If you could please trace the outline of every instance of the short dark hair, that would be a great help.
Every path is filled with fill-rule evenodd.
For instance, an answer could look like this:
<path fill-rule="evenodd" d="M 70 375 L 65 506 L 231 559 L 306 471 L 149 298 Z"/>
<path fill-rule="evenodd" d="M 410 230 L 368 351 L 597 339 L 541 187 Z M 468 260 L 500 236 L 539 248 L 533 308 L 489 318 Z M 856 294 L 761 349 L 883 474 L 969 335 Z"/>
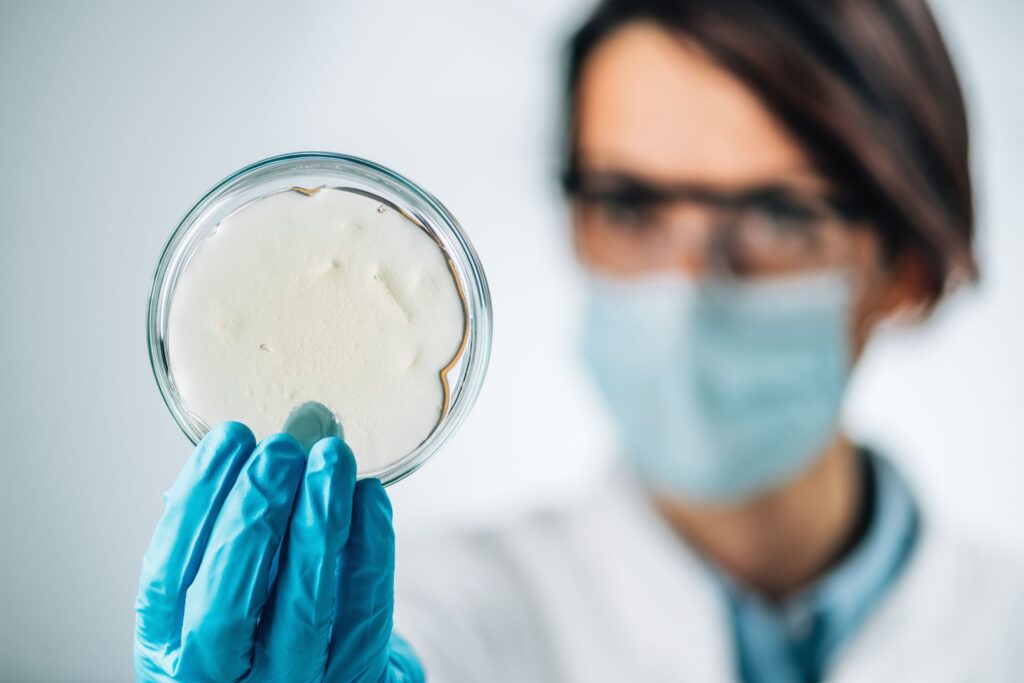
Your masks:
<path fill-rule="evenodd" d="M 697 47 L 751 88 L 804 148 L 819 171 L 858 203 L 861 213 L 879 235 L 889 257 L 911 250 L 921 255 L 928 269 L 930 302 L 935 303 L 951 285 L 978 275 L 973 246 L 974 216 L 969 160 L 967 120 L 960 85 L 943 40 L 925 0 L 604 0 L 570 39 L 568 55 L 565 171 L 575 169 L 576 97 L 580 74 L 588 56 L 603 39 L 627 23 L 646 19 Z"/>

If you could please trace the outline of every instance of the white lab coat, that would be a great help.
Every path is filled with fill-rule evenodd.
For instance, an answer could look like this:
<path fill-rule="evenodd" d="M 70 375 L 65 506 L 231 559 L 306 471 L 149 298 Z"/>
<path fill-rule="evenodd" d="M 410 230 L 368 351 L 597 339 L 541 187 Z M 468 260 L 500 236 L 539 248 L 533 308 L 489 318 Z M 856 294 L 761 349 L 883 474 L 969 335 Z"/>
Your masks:
<path fill-rule="evenodd" d="M 395 627 L 419 654 L 431 683 L 719 682 L 736 681 L 728 618 L 717 585 L 702 562 L 657 517 L 636 485 L 620 475 L 579 504 L 556 514 L 540 515 L 499 530 L 473 533 L 410 547 L 399 545 Z M 830 683 L 915 683 L 1024 681 L 1024 573 L 1009 561 L 978 548 L 933 523 L 925 510 L 920 538 L 907 566 L 856 635 L 840 650 L 825 679 Z"/>

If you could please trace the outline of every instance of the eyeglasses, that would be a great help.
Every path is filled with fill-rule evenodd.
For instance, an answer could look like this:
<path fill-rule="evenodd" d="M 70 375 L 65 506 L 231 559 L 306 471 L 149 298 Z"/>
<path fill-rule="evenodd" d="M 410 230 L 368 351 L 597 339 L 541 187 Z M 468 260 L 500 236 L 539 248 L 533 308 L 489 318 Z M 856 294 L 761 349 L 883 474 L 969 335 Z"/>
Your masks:
<path fill-rule="evenodd" d="M 625 269 L 660 269 L 697 257 L 706 268 L 717 274 L 752 279 L 774 275 L 798 274 L 844 263 L 851 248 L 851 225 L 860 216 L 853 202 L 835 197 L 813 196 L 781 186 L 764 185 L 737 192 L 726 192 L 699 185 L 659 186 L 618 173 L 585 173 L 573 170 L 563 177 L 564 192 L 577 204 L 577 225 L 589 251 L 606 264 Z M 684 202 L 701 208 L 701 221 L 675 221 L 670 209 Z"/>

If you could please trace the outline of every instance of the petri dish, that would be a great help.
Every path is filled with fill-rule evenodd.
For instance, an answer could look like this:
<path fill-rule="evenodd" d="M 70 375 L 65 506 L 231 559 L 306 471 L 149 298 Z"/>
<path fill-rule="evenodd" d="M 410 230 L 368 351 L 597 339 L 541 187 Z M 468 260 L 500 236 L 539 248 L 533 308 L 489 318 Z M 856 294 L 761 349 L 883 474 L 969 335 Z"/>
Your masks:
<path fill-rule="evenodd" d="M 169 238 L 157 264 L 149 300 L 147 336 L 151 364 L 162 398 L 185 435 L 196 444 L 214 423 L 230 419 L 248 423 L 258 439 L 283 430 L 286 423 L 304 428 L 335 419 L 356 456 L 359 478 L 376 477 L 388 486 L 415 471 L 451 437 L 471 409 L 484 381 L 491 347 L 492 315 L 488 283 L 477 254 L 454 216 L 431 193 L 394 171 L 362 158 L 329 152 L 299 152 L 272 157 L 247 166 L 221 180 L 188 211 Z"/>

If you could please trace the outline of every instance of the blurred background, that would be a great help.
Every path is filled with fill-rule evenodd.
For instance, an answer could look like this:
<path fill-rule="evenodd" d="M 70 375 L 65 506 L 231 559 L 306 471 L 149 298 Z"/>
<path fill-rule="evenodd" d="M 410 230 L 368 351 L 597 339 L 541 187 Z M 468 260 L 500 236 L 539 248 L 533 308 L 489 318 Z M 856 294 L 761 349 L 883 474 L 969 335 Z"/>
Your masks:
<path fill-rule="evenodd" d="M 578 282 L 555 182 L 562 38 L 590 5 L 585 0 L 484 3 L 467 0 L 338 2 L 0 2 L 0 411 L 5 429 L 0 448 L 0 681 L 130 681 L 134 599 L 140 563 L 167 489 L 191 448 L 163 405 L 151 374 L 145 344 L 145 313 L 152 272 L 166 238 L 189 206 L 223 175 L 260 158 L 292 150 L 320 149 L 358 154 L 392 167 L 439 195 L 468 230 L 489 276 L 494 301 L 495 342 L 489 375 L 475 411 L 448 447 L 415 476 L 392 487 L 399 541 L 459 525 L 488 524 L 580 494 L 608 462 L 610 429 L 575 358 Z M 850 430 L 901 462 L 922 495 L 942 517 L 1024 558 L 1024 399 L 1024 267 L 1024 125 L 1024 48 L 1019 38 L 1024 6 L 1015 0 L 933 1 L 964 81 L 973 128 L 983 279 L 977 287 L 959 294 L 923 329 L 890 331 L 877 340 L 856 376 L 846 413 Z"/>

